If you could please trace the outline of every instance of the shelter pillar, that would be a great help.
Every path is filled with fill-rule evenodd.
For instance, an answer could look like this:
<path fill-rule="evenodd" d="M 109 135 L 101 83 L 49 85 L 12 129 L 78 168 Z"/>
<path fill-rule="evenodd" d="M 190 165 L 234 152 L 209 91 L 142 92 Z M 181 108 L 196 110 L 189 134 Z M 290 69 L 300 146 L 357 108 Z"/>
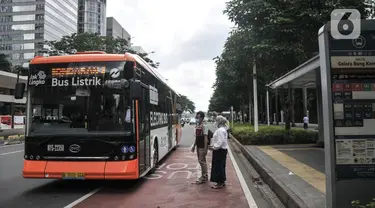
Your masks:
<path fill-rule="evenodd" d="M 279 123 L 279 110 L 278 101 L 279 99 L 278 94 L 278 90 L 279 89 L 275 88 L 275 112 L 276 110 L 275 117 L 275 124 L 278 125 Z"/>
<path fill-rule="evenodd" d="M 323 146 L 324 144 L 323 122 L 324 117 L 323 114 L 322 93 L 321 84 L 321 79 L 320 68 L 316 68 L 318 69 L 315 69 L 316 75 L 316 90 L 317 108 L 317 114 L 318 128 L 318 132 L 319 138 L 317 143 L 319 146 Z"/>
<path fill-rule="evenodd" d="M 303 106 L 304 114 L 306 115 L 308 114 L 307 101 L 307 89 L 305 86 L 303 89 L 302 87 L 303 99 Z"/>
<path fill-rule="evenodd" d="M 266 114 L 267 118 L 266 117 L 267 121 L 267 124 L 269 127 L 270 123 L 270 111 L 269 96 L 269 89 L 267 86 L 266 95 L 266 110 L 267 110 Z"/>

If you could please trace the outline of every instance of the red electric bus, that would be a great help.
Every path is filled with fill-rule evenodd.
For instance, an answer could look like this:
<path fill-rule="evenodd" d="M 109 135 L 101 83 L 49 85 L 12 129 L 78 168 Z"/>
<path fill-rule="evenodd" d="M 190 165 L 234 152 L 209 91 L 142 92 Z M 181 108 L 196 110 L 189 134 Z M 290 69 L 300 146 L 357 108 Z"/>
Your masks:
<path fill-rule="evenodd" d="M 138 55 L 128 53 L 122 54 L 108 54 L 98 51 L 91 52 L 81 52 L 71 55 L 44 57 L 36 57 L 30 62 L 27 89 L 25 94 L 26 84 L 17 82 L 15 93 L 17 99 L 27 96 L 27 114 L 23 178 L 89 179 L 137 179 L 154 170 L 158 162 L 177 146 L 181 136 L 180 118 L 181 108 L 177 101 L 179 96 L 155 70 Z"/>

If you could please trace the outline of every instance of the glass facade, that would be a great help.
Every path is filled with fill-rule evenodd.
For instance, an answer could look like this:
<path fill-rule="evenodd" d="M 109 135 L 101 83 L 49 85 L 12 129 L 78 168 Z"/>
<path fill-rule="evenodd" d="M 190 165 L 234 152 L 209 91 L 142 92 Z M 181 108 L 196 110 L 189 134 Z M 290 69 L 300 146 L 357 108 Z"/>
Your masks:
<path fill-rule="evenodd" d="M 125 39 L 129 41 L 129 46 L 131 43 L 131 38 L 130 34 L 126 31 L 116 19 L 112 17 L 107 17 L 107 36 L 111 36 L 115 38 L 121 38 Z"/>
<path fill-rule="evenodd" d="M 94 33 L 98 33 L 103 36 L 107 35 L 106 34 L 106 0 L 79 0 L 78 24 L 78 32 L 82 33 L 85 32 Z"/>
<path fill-rule="evenodd" d="M 8 55 L 13 65 L 22 65 L 26 63 L 36 55 L 43 49 L 45 40 L 59 40 L 62 36 L 77 32 L 78 10 L 78 0 L 61 0 L 57 1 L 53 0 L 0 0 L 0 52 Z"/>

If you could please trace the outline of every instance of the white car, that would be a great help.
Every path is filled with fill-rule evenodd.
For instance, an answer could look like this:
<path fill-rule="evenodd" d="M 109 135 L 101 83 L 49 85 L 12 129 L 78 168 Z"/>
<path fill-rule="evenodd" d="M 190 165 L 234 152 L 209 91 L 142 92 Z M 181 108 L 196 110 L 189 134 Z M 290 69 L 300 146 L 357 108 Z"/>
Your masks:
<path fill-rule="evenodd" d="M 189 122 L 190 125 L 195 125 L 196 123 L 196 119 L 195 118 L 191 118 Z"/>

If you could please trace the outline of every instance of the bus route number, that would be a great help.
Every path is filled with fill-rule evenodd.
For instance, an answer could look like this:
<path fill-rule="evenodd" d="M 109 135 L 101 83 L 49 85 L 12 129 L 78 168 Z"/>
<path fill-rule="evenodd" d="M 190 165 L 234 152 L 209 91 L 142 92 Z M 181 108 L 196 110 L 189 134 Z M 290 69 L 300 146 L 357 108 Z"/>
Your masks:
<path fill-rule="evenodd" d="M 63 152 L 64 150 L 64 145 L 58 144 L 48 144 L 47 147 L 47 151 L 52 152 Z"/>

